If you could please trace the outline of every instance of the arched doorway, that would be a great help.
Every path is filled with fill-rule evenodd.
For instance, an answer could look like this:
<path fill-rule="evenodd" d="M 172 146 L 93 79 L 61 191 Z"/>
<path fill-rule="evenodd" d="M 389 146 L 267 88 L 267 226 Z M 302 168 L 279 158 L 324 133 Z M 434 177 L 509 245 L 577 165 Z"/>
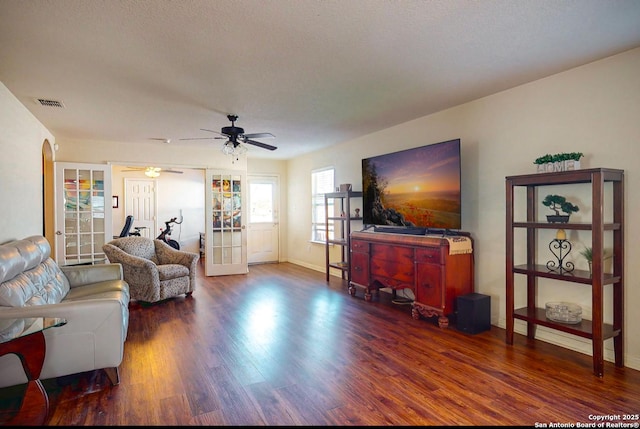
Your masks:
<path fill-rule="evenodd" d="M 43 234 L 50 244 L 52 248 L 52 256 L 55 255 L 55 206 L 54 165 L 54 153 L 52 145 L 46 138 L 42 146 L 42 176 L 43 198 Z"/>

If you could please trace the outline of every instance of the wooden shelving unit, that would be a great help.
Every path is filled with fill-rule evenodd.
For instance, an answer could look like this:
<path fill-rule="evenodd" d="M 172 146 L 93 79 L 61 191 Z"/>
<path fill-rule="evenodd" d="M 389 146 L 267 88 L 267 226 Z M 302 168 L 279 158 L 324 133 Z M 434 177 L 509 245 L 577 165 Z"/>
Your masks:
<path fill-rule="evenodd" d="M 363 218 L 351 216 L 351 198 L 362 198 L 362 191 L 347 191 L 345 192 L 335 192 L 325 194 L 326 238 L 325 250 L 326 256 L 326 281 L 329 281 L 331 268 L 340 270 L 342 279 L 350 280 L 350 246 L 351 224 L 351 220 L 360 220 Z M 330 261 L 330 249 L 331 245 L 336 245 L 341 246 L 340 254 L 342 258 L 338 261 Z M 335 213 L 329 213 L 330 199 L 337 200 L 339 200 L 339 209 L 343 216 L 335 216 Z M 335 237 L 329 241 L 329 228 L 330 220 L 337 224 L 335 230 Z"/>
<path fill-rule="evenodd" d="M 580 170 L 506 177 L 506 307 L 507 324 L 506 343 L 512 345 L 514 336 L 514 321 L 518 319 L 527 322 L 527 337 L 534 339 L 536 324 L 592 340 L 593 353 L 593 373 L 598 376 L 604 376 L 604 341 L 613 337 L 615 361 L 616 367 L 624 367 L 623 348 L 624 234 L 624 172 L 621 170 L 602 168 Z M 570 272 L 554 271 L 536 262 L 537 229 L 591 230 L 593 255 L 592 271 L 576 270 Z M 552 321 L 546 317 L 545 309 L 536 306 L 536 294 L 537 278 L 546 278 L 559 281 L 583 284 L 591 287 L 592 305 L 592 320 L 583 320 L 577 324 L 568 324 Z M 536 208 L 537 188 L 541 186 L 567 185 L 585 183 L 591 184 L 592 219 L 590 223 L 574 223 L 552 224 L 537 221 Z M 514 253 L 515 245 L 514 230 L 519 228 L 526 229 L 526 264 L 514 265 Z M 526 221 L 517 223 L 514 219 L 514 191 L 515 187 L 526 187 Z M 527 307 L 514 309 L 515 295 L 515 275 L 527 276 L 526 283 Z M 603 290 L 606 285 L 613 286 L 613 324 L 603 323 Z M 603 268 L 605 232 L 613 235 L 613 273 L 605 273 Z M 612 182 L 612 222 L 605 222 L 605 182 Z"/>

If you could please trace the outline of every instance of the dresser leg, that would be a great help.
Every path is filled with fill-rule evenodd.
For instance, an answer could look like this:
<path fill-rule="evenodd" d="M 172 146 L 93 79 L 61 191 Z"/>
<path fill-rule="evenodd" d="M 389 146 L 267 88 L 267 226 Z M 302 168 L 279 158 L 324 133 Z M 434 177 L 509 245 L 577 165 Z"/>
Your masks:
<path fill-rule="evenodd" d="M 420 312 L 415 308 L 417 307 L 413 307 L 411 311 L 412 317 L 413 319 L 418 320 L 420 319 Z"/>
<path fill-rule="evenodd" d="M 438 320 L 438 324 L 440 328 L 448 328 L 449 324 L 449 320 L 447 317 L 443 316 L 439 316 Z"/>

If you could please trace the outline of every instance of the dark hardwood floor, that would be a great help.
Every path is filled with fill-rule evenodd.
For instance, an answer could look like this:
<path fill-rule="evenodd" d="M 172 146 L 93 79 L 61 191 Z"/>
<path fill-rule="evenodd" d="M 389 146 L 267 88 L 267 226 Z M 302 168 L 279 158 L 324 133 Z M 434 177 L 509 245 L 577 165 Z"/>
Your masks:
<path fill-rule="evenodd" d="M 352 298 L 342 280 L 334 277 L 328 284 L 323 273 L 286 263 L 251 266 L 247 275 L 206 278 L 200 271 L 198 287 L 191 298 L 180 297 L 147 307 L 132 302 L 130 309 L 130 323 L 119 385 L 112 388 L 102 370 L 44 381 L 52 405 L 47 425 L 492 425 L 515 425 L 595 423 L 594 416 L 630 415 L 640 413 L 640 371 L 617 368 L 607 361 L 603 379 L 592 375 L 592 357 L 517 335 L 513 347 L 505 344 L 505 330 L 497 328 L 475 335 L 464 334 L 451 327 L 441 330 L 433 320 L 413 320 L 409 306 L 394 305 L 385 293 L 370 303 L 364 301 L 361 290 Z M 0 398 L 5 409 L 12 404 L 12 397 Z M 639 423 L 637 418 L 623 423 Z"/>

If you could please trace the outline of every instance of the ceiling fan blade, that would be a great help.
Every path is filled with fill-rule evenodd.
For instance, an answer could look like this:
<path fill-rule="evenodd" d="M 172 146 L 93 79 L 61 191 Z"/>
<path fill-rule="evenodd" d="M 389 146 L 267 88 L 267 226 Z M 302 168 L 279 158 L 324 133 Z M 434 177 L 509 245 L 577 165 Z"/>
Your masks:
<path fill-rule="evenodd" d="M 276 138 L 274 137 L 276 136 L 271 133 L 253 133 L 251 134 L 244 134 L 244 137 L 248 139 L 261 138 Z"/>
<path fill-rule="evenodd" d="M 167 144 L 169 144 L 171 143 L 171 139 L 169 138 L 150 138 L 150 140 L 153 140 L 162 141 Z"/>
<path fill-rule="evenodd" d="M 162 173 L 168 173 L 183 174 L 183 171 L 167 169 L 168 170 L 161 170 Z"/>
<path fill-rule="evenodd" d="M 203 137 L 201 138 L 180 138 L 179 140 L 183 141 L 188 140 L 203 140 L 220 139 L 224 139 L 227 137 Z"/>
<path fill-rule="evenodd" d="M 203 131 L 211 132 L 219 135 L 225 137 L 228 135 L 223 133 L 222 133 L 218 131 L 206 129 L 200 129 Z"/>
<path fill-rule="evenodd" d="M 243 143 L 249 144 L 263 148 L 268 150 L 272 150 L 272 151 L 277 149 L 277 147 L 263 143 L 247 139 L 242 139 Z"/>

